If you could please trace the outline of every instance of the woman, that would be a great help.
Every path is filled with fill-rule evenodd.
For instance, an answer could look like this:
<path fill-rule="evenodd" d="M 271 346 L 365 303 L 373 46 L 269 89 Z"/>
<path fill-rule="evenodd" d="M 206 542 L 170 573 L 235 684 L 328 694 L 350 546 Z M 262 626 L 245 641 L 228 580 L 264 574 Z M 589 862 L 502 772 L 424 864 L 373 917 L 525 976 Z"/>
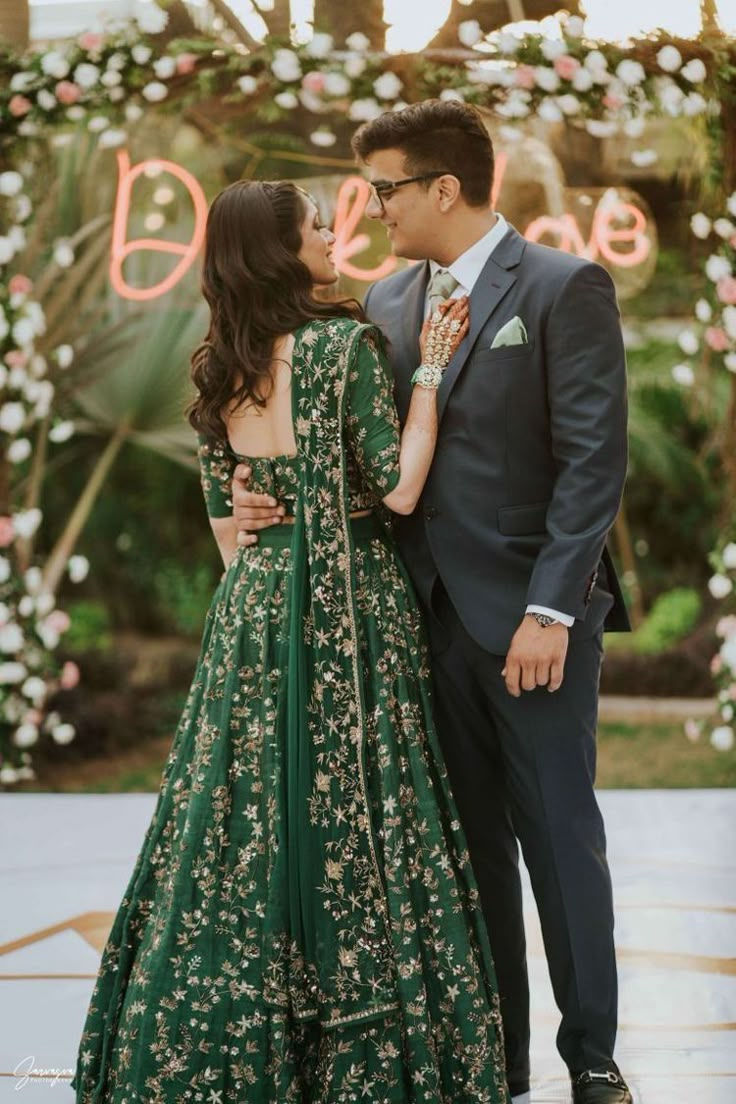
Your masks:
<path fill-rule="evenodd" d="M 242 1104 L 246 1101 L 310 1104 L 507 1101 L 500 1019 L 494 971 L 473 874 L 432 723 L 426 646 L 415 596 L 380 515 L 383 508 L 411 512 L 426 479 L 437 435 L 436 390 L 443 366 L 467 329 L 467 301 L 446 305 L 422 331 L 423 360 L 404 433 L 399 435 L 388 364 L 378 330 L 364 323 L 357 302 L 318 302 L 312 289 L 336 282 L 331 233 L 321 225 L 313 199 L 291 183 L 239 182 L 220 193 L 208 218 L 203 287 L 212 315 L 208 339 L 192 359 L 197 392 L 189 417 L 198 434 L 203 491 L 225 569 L 207 615 L 198 666 L 166 766 L 155 812 L 106 946 L 86 1022 L 73 1086 L 82 1104 Z M 252 469 L 252 485 L 289 505 L 284 523 L 263 533 L 256 548 L 238 548 L 229 494 L 233 468 L 244 459 Z"/>

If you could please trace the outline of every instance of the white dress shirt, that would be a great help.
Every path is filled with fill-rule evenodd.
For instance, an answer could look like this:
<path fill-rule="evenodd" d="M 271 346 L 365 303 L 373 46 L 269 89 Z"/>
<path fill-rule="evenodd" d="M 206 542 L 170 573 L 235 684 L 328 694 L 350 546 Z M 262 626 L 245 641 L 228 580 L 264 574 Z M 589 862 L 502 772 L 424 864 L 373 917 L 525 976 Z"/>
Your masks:
<path fill-rule="evenodd" d="M 491 229 L 463 253 L 450 265 L 445 268 L 458 282 L 458 286 L 453 293 L 453 298 L 470 294 L 482 270 L 493 251 L 508 230 L 508 223 L 500 213 L 496 213 L 496 221 Z M 539 605 L 527 605 L 526 613 L 536 612 L 549 615 L 569 628 L 573 625 L 575 618 L 569 614 Z M 436 261 L 429 259 L 430 279 L 443 267 Z M 429 314 L 429 297 L 425 296 L 425 319 Z"/>

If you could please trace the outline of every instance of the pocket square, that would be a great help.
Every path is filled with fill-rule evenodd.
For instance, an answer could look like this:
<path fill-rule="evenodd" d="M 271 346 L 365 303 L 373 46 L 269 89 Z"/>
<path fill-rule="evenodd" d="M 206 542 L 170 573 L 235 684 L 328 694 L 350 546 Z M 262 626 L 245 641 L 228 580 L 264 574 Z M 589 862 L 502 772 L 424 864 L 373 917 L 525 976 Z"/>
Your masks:
<path fill-rule="evenodd" d="M 490 348 L 493 349 L 505 346 L 511 346 L 523 344 L 528 344 L 528 337 L 526 329 L 520 317 L 514 316 L 498 331 L 494 338 Z"/>

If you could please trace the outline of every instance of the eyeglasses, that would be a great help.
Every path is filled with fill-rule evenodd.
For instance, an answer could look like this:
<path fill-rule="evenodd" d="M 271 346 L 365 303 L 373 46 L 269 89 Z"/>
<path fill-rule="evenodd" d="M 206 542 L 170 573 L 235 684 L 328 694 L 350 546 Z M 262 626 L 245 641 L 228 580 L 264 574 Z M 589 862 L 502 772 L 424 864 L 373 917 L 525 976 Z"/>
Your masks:
<path fill-rule="evenodd" d="M 384 201 L 392 196 L 395 190 L 406 185 L 417 182 L 434 179 L 444 175 L 449 175 L 447 170 L 434 171 L 394 181 L 379 181 L 369 184 L 371 193 L 380 206 L 382 210 L 385 210 Z"/>

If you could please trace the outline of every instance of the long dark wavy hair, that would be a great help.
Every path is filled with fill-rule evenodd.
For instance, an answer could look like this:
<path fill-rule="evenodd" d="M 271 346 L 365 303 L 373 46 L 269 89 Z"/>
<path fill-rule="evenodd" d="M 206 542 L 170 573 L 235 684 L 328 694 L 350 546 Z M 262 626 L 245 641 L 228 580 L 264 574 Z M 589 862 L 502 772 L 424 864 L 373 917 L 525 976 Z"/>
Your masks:
<path fill-rule="evenodd" d="M 202 286 L 211 314 L 208 335 L 192 356 L 192 378 L 198 394 L 185 411 L 193 428 L 211 438 L 227 441 L 227 427 L 222 415 L 224 410 L 249 403 L 264 407 L 273 384 L 271 369 L 275 340 L 313 319 L 344 317 L 366 320 L 358 300 L 319 301 L 314 295 L 311 272 L 297 255 L 302 246 L 301 227 L 306 215 L 308 193 L 289 181 L 239 181 L 225 188 L 212 202 L 207 220 Z"/>

